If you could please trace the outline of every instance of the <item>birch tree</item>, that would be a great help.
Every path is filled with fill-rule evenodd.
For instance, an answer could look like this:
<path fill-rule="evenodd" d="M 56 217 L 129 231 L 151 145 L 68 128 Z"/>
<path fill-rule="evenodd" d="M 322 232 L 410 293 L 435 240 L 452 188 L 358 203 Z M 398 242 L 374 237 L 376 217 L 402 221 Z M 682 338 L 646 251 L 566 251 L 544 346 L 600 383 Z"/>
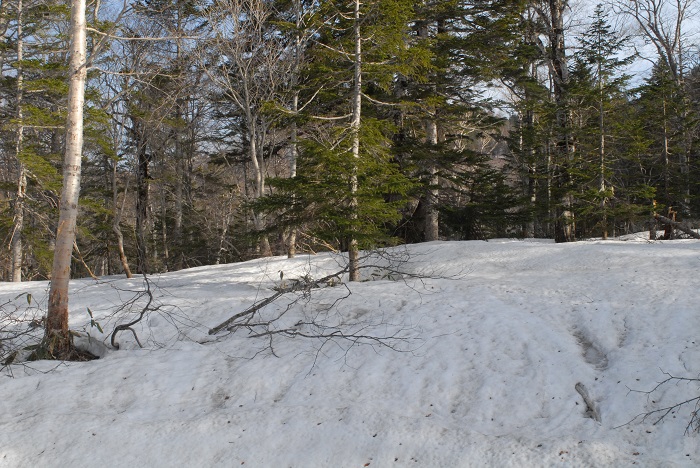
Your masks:
<path fill-rule="evenodd" d="M 15 153 L 17 161 L 18 173 L 17 194 L 15 199 L 14 214 L 14 224 L 11 242 L 12 260 L 12 282 L 22 282 L 22 264 L 23 256 L 22 233 L 24 226 L 25 204 L 27 181 L 26 170 L 21 159 L 21 154 L 23 146 L 24 134 L 23 114 L 24 76 L 22 63 L 24 59 L 24 19 L 23 0 L 18 0 L 17 7 L 17 38 L 16 52 L 17 56 L 16 97 L 16 115 L 17 125 L 15 141 Z"/>
<path fill-rule="evenodd" d="M 68 327 L 68 290 L 71 268 L 71 255 L 75 238 L 75 229 L 77 217 L 80 186 L 82 147 L 83 143 L 83 109 L 87 71 L 86 62 L 86 0 L 72 0 L 71 7 L 69 81 L 68 109 L 66 121 L 66 139 L 63 166 L 63 185 L 60 201 L 60 214 L 58 223 L 49 297 L 46 327 L 46 336 L 50 352 L 55 355 L 63 354 L 71 349 L 71 337 Z"/>

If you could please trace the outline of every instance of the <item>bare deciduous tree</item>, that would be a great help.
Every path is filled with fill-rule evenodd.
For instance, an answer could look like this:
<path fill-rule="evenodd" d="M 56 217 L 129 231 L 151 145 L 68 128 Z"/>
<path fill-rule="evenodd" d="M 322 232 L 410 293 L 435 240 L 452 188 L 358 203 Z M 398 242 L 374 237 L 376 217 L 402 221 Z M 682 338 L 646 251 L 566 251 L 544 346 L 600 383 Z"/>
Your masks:
<path fill-rule="evenodd" d="M 641 35 L 655 47 L 660 58 L 668 67 L 673 78 L 679 86 L 683 83 L 687 59 L 685 55 L 687 46 L 685 42 L 688 24 L 697 13 L 695 9 L 696 0 L 624 0 L 614 2 L 616 11 L 627 15 L 632 19 Z"/>
<path fill-rule="evenodd" d="M 265 104 L 273 101 L 284 86 L 283 77 L 288 75 L 286 68 L 291 62 L 283 60 L 287 47 L 284 39 L 272 25 L 270 21 L 273 12 L 269 3 L 261 0 L 216 0 L 207 13 L 212 37 L 205 44 L 206 52 L 201 53 L 205 69 L 212 82 L 223 91 L 223 96 L 241 113 L 244 132 L 244 143 L 249 161 L 252 166 L 254 179 L 252 197 L 255 201 L 266 194 L 267 171 L 263 148 L 266 140 L 269 123 L 263 111 Z M 253 212 L 253 223 L 256 230 L 261 232 L 267 225 L 262 213 Z M 263 234 L 260 244 L 260 252 L 264 257 L 272 254 L 268 238 Z"/>

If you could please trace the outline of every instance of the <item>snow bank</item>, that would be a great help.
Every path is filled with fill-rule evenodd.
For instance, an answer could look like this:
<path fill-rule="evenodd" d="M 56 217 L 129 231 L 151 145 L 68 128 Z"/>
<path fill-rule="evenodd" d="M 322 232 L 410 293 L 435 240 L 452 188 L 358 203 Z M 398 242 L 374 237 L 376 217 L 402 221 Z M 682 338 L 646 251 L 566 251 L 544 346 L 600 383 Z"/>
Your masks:
<path fill-rule="evenodd" d="M 636 415 L 700 395 L 698 383 L 668 385 L 651 395 L 628 390 L 650 390 L 668 374 L 698 377 L 700 357 L 696 343 L 698 324 L 696 272 L 700 266 L 700 242 L 593 241 L 570 244 L 500 240 L 486 242 L 435 242 L 397 249 L 403 274 L 391 273 L 386 259 L 370 260 L 377 266 L 364 271 L 366 282 L 313 291 L 310 297 L 293 304 L 283 320 L 286 326 L 313 318 L 375 336 L 393 336 L 395 350 L 339 340 L 311 340 L 298 337 L 252 338 L 243 331 L 223 337 L 209 337 L 208 329 L 270 294 L 280 285 L 279 270 L 288 282 L 307 274 L 315 278 L 336 270 L 343 259 L 329 255 L 265 259 L 237 264 L 197 268 L 151 278 L 158 310 L 134 327 L 145 348 L 140 349 L 129 331 L 119 334 L 120 351 L 102 347 L 102 359 L 86 363 L 35 363 L 11 368 L 14 378 L 0 378 L 0 466 L 251 466 L 255 467 L 470 466 L 696 466 L 700 461 L 698 435 L 683 436 L 693 406 L 683 407 L 655 426 L 653 418 L 632 420 Z M 143 280 L 111 277 L 98 282 L 83 279 L 72 283 L 71 326 L 101 341 L 106 338 L 89 324 L 88 306 L 107 333 L 127 317 L 117 308 L 143 287 Z M 0 303 L 28 291 L 41 306 L 47 283 L 0 284 Z M 590 418 L 576 384 L 582 383 L 600 415 L 600 423 Z M 282 311 L 291 302 L 288 298 L 264 311 L 271 315 Z"/>

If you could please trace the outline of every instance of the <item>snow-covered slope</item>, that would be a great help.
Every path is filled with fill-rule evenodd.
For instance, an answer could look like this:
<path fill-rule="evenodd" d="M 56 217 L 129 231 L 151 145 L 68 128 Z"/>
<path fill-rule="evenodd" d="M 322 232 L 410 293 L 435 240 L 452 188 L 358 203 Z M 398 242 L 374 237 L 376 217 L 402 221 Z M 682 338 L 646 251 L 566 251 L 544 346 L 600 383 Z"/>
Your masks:
<path fill-rule="evenodd" d="M 129 331 L 119 334 L 120 350 L 102 349 L 103 357 L 93 362 L 61 364 L 41 362 L 11 368 L 14 378 L 0 377 L 0 466 L 103 466 L 396 467 L 517 466 L 697 466 L 700 462 L 699 437 L 683 435 L 694 405 L 683 407 L 655 426 L 653 418 L 631 420 L 637 415 L 700 395 L 699 382 L 665 385 L 651 395 L 628 390 L 650 390 L 668 374 L 694 378 L 700 374 L 698 284 L 700 245 L 697 241 L 647 242 L 638 240 L 553 244 L 546 241 L 423 243 L 395 251 L 410 258 L 398 268 L 408 275 L 387 274 L 388 269 L 366 269 L 363 274 L 372 281 L 317 290 L 293 305 L 276 327 L 288 327 L 313 319 L 359 335 L 382 337 L 395 349 L 337 339 L 316 340 L 298 337 L 251 338 L 247 331 L 209 336 L 208 329 L 276 291 L 283 270 L 285 284 L 306 274 L 316 278 L 337 270 L 340 259 L 331 255 L 264 259 L 238 264 L 198 268 L 153 277 L 155 303 L 162 306 L 134 327 L 145 348 L 140 349 Z M 143 279 L 108 278 L 72 282 L 71 327 L 105 339 L 89 322 L 88 306 L 106 333 L 132 316 L 116 309 L 143 287 Z M 47 283 L 0 284 L 0 304 L 27 291 L 41 304 Z M 588 392 L 601 421 L 593 419 L 576 385 Z M 290 300 L 286 297 L 265 309 L 268 318 L 284 310 Z"/>

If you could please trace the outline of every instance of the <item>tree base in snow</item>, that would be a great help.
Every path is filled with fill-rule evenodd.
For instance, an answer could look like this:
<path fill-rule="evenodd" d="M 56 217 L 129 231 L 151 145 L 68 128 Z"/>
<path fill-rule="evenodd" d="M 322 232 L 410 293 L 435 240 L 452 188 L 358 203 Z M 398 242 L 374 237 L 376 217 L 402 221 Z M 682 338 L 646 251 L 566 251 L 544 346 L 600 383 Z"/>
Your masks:
<path fill-rule="evenodd" d="M 76 348 L 73 343 L 73 336 L 69 330 L 67 335 L 56 333 L 47 334 L 39 344 L 33 346 L 32 352 L 27 359 L 28 361 L 45 360 L 76 361 L 88 361 L 98 359 L 98 357 L 86 351 Z"/>

